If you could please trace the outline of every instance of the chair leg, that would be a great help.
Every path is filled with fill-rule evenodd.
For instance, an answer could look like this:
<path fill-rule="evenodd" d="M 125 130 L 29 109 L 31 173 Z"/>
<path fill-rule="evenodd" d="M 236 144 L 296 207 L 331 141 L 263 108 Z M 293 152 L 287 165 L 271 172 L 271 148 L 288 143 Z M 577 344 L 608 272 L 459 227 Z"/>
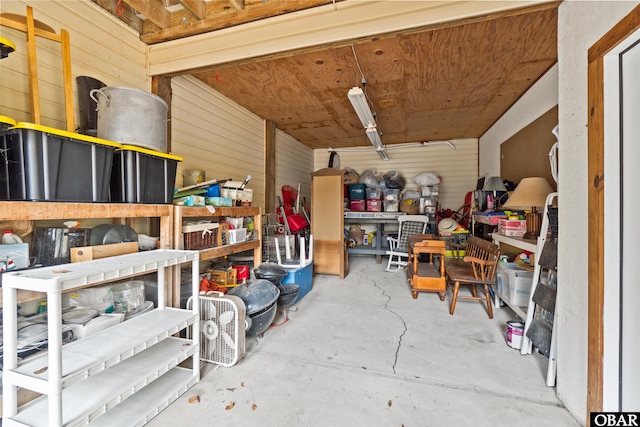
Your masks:
<path fill-rule="evenodd" d="M 392 253 L 389 257 L 388 264 L 386 270 L 387 271 L 391 272 L 395 272 L 401 270 L 403 267 L 401 262 L 400 255 L 395 255 L 396 259 L 396 261 L 393 260 L 394 255 Z M 392 269 L 392 265 L 394 266 Z"/>
<path fill-rule="evenodd" d="M 459 282 L 455 282 L 454 285 L 454 289 L 453 293 L 452 298 L 450 309 L 450 314 L 453 315 L 454 313 L 458 295 L 459 287 Z"/>
<path fill-rule="evenodd" d="M 393 256 L 392 253 L 390 256 L 389 254 L 388 264 L 386 270 L 387 271 L 392 271 L 391 268 Z"/>
<path fill-rule="evenodd" d="M 483 284 L 484 288 L 485 296 L 487 304 L 487 308 L 488 314 L 490 319 L 493 319 L 493 312 L 491 298 L 488 286 L 487 284 Z"/>

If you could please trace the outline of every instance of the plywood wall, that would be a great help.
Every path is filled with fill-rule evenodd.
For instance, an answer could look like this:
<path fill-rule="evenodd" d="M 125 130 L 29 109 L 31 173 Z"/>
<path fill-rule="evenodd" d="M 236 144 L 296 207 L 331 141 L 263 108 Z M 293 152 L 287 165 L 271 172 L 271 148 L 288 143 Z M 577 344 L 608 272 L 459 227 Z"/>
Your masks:
<path fill-rule="evenodd" d="M 557 139 L 552 133 L 552 129 L 558 124 L 558 108 L 556 105 L 500 145 L 500 171 L 502 179 L 512 181 L 517 185 L 522 178 L 538 176 L 546 178 L 550 185 L 555 189 L 557 185 L 552 175 L 549 157 L 550 150 Z"/>
<path fill-rule="evenodd" d="M 441 209 L 451 209 L 456 210 L 463 205 L 466 193 L 475 189 L 478 176 L 478 146 L 477 139 L 452 140 L 457 149 L 453 150 L 445 145 L 436 145 L 426 148 L 414 148 L 398 150 L 389 149 L 388 153 L 391 160 L 382 161 L 373 150 L 358 152 L 339 151 L 341 168 L 349 167 L 360 173 L 366 170 L 372 170 L 380 174 L 397 169 L 405 178 L 407 182 L 406 189 L 417 189 L 417 185 L 412 181 L 413 177 L 423 172 L 433 172 L 443 177 L 440 187 L 439 201 Z M 328 167 L 329 154 L 326 150 L 315 150 L 314 170 Z"/>

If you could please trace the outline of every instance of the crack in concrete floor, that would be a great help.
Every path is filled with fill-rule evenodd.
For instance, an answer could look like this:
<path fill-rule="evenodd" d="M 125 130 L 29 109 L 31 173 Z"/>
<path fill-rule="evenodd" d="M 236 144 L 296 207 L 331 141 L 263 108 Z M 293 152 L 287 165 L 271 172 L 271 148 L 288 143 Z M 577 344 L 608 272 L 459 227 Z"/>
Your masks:
<path fill-rule="evenodd" d="M 402 340 L 408 329 L 406 323 L 402 317 L 397 313 L 388 307 L 389 303 L 391 300 L 391 296 L 386 293 L 385 289 L 379 286 L 375 280 L 372 280 L 373 285 L 381 291 L 381 294 L 388 298 L 384 304 L 384 308 L 398 318 L 402 322 L 403 326 L 403 330 L 398 339 L 398 342 L 396 348 L 394 362 L 392 366 L 392 370 L 395 375 L 396 373 L 396 368 L 398 361 L 398 357 L 402 344 Z"/>

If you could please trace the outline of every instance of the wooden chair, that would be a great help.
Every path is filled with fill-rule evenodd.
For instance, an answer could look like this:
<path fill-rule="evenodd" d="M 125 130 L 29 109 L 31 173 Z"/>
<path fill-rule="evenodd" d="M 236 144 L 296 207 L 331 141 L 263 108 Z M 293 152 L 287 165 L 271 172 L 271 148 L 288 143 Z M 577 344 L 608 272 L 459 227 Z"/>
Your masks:
<path fill-rule="evenodd" d="M 398 219 L 399 225 L 397 238 L 391 237 L 387 237 L 389 242 L 390 248 L 386 253 L 389 257 L 388 263 L 386 271 L 395 272 L 407 266 L 408 252 L 408 237 L 418 234 L 425 234 L 428 226 L 429 217 L 425 215 L 401 215 Z"/>
<path fill-rule="evenodd" d="M 448 280 L 453 286 L 453 293 L 450 308 L 450 314 L 454 313 L 458 298 L 467 300 L 486 301 L 489 318 L 493 318 L 493 312 L 489 287 L 495 283 L 495 276 L 501 251 L 499 247 L 493 243 L 474 236 L 470 236 L 464 248 L 465 252 L 463 257 L 460 257 L 460 248 L 456 244 L 447 243 L 453 250 L 453 256 L 445 259 L 445 268 Z M 471 296 L 459 296 L 459 285 L 468 285 L 471 289 Z M 478 296 L 476 286 L 482 286 L 485 296 Z"/>

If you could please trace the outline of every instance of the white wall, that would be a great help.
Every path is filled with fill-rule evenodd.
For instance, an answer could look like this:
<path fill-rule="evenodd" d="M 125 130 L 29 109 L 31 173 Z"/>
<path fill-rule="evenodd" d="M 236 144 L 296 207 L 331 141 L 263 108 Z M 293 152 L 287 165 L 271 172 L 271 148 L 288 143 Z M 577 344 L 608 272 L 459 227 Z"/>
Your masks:
<path fill-rule="evenodd" d="M 190 77 L 173 77 L 172 82 L 172 153 L 183 157 L 184 161 L 179 164 L 176 180 L 179 187 L 182 182 L 182 171 L 186 169 L 198 169 L 206 171 L 206 179 L 230 179 L 242 182 L 249 174 L 253 177 L 246 187 L 254 190 L 252 206 L 264 206 L 264 121 L 246 109 L 226 98 L 196 78 Z"/>
<path fill-rule="evenodd" d="M 275 188 L 276 194 L 282 198 L 282 194 L 281 190 L 284 185 L 288 185 L 297 188 L 300 183 L 300 198 L 301 204 L 304 196 L 310 207 L 311 195 L 311 173 L 313 170 L 313 160 L 314 162 L 313 150 L 303 145 L 298 141 L 289 135 L 278 129 L 276 131 L 276 151 L 275 155 L 276 167 L 276 171 Z"/>
<path fill-rule="evenodd" d="M 185 159 L 178 167 L 177 184 L 182 185 L 182 171 L 188 169 L 200 169 L 206 171 L 206 179 L 231 179 L 241 181 L 248 175 L 252 177 L 247 187 L 253 189 L 253 206 L 265 206 L 265 166 L 264 129 L 265 123 L 262 119 L 245 108 L 225 97 L 196 78 L 190 77 L 174 77 L 172 81 L 172 152 Z M 301 183 L 301 195 L 310 200 L 310 175 L 313 165 L 313 151 L 288 135 L 276 130 L 276 191 L 279 196 L 282 185 L 296 186 Z"/>
<path fill-rule="evenodd" d="M 480 144 L 479 175 L 500 176 L 500 144 L 507 140 L 536 119 L 558 104 L 558 68 L 557 63 L 529 89 L 479 140 Z"/>
<path fill-rule="evenodd" d="M 588 49 L 612 27 L 640 2 L 634 1 L 599 1 L 587 2 L 570 0 L 562 3 L 559 9 L 559 120 L 561 140 L 559 147 L 559 251 L 562 255 L 558 263 L 558 309 L 561 314 L 558 335 L 558 395 L 570 411 L 580 420 L 585 421 L 587 382 L 587 327 L 588 313 L 587 284 L 588 276 L 586 254 L 589 233 L 587 213 L 588 203 L 588 156 L 587 53 Z"/>

